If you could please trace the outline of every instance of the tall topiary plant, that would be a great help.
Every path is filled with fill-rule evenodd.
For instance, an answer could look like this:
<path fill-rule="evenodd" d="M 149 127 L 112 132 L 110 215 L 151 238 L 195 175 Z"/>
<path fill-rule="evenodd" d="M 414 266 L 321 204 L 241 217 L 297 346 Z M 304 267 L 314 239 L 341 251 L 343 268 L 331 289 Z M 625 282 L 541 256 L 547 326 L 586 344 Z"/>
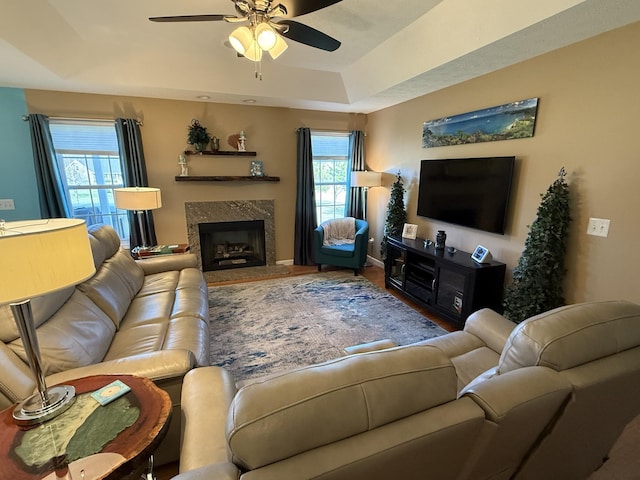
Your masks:
<path fill-rule="evenodd" d="M 530 227 L 524 250 L 513 273 L 513 283 L 507 287 L 504 300 L 505 316 L 514 322 L 519 323 L 530 317 L 560 306 L 564 305 L 563 284 L 565 273 L 564 259 L 570 221 L 569 188 L 565 180 L 566 171 L 562 168 L 557 178 L 542 197 L 536 218 Z"/>
<path fill-rule="evenodd" d="M 399 172 L 396 179 L 391 188 L 390 198 L 387 211 L 383 237 L 381 244 L 381 255 L 384 260 L 386 257 L 386 252 L 387 238 L 390 236 L 401 236 L 404 225 L 407 220 L 407 214 L 405 209 L 404 198 L 405 189 Z"/>

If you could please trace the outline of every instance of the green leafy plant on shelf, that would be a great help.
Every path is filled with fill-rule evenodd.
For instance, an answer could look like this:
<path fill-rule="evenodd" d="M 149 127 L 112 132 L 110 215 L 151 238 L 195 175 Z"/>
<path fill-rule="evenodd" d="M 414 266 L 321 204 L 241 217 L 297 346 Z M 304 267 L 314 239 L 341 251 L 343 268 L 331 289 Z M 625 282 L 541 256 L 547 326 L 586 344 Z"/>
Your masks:
<path fill-rule="evenodd" d="M 405 224 L 407 220 L 407 214 L 405 208 L 404 199 L 405 189 L 399 172 L 391 188 L 390 199 L 388 204 L 383 236 L 381 244 L 381 254 L 383 261 L 386 257 L 387 245 L 387 240 L 389 236 L 401 236 Z"/>
<path fill-rule="evenodd" d="M 206 127 L 202 126 L 197 119 L 193 119 L 191 123 L 188 127 L 187 143 L 193 146 L 196 151 L 200 152 L 206 149 L 206 147 L 211 141 L 212 137 L 207 131 Z"/>
<path fill-rule="evenodd" d="M 506 288 L 504 302 L 504 315 L 512 321 L 519 323 L 526 319 L 565 304 L 563 292 L 563 281 L 566 273 L 564 260 L 566 251 L 566 245 L 571 218 L 570 213 L 569 188 L 565 180 L 566 171 L 562 167 L 558 177 L 541 197 L 541 203 L 537 211 L 537 217 L 531 225 L 523 253 L 513 271 L 513 282 Z"/>

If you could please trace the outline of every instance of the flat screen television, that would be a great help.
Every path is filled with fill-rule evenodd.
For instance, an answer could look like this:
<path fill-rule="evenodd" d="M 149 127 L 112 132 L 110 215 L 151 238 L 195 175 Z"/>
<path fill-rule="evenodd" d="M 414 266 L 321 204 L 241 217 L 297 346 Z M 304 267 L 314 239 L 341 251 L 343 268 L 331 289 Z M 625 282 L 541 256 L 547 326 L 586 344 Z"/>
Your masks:
<path fill-rule="evenodd" d="M 515 161 L 515 156 L 501 157 L 469 158 L 421 160 L 417 215 L 453 224 L 494 233 L 504 234 L 513 173 Z"/>

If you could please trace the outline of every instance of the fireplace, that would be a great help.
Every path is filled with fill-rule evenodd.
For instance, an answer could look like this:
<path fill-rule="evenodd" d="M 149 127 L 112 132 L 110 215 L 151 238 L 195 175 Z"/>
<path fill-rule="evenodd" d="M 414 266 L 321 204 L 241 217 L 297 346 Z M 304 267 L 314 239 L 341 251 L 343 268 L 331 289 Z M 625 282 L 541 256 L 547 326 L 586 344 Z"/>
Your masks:
<path fill-rule="evenodd" d="M 238 221 L 203 223 L 198 224 L 200 243 L 201 258 L 203 271 L 210 271 L 259 266 L 266 265 L 264 220 L 249 220 L 247 221 Z"/>
<path fill-rule="evenodd" d="M 208 282 L 218 282 L 250 279 L 268 276 L 289 274 L 286 265 L 276 265 L 275 230 L 275 202 L 271 200 L 231 200 L 229 201 L 192 202 L 185 203 L 185 208 L 188 240 L 192 254 L 196 257 L 199 266 L 203 271 Z M 208 270 L 203 263 L 203 256 L 201 247 L 200 226 L 202 224 L 254 222 L 261 221 L 264 229 L 264 244 L 260 243 L 253 249 L 258 250 L 262 248 L 265 262 L 255 266 L 248 266 L 244 261 L 250 262 L 248 258 L 243 259 L 233 258 L 230 254 L 223 263 L 239 265 L 247 268 L 228 268 L 213 270 Z M 230 237 L 228 253 L 240 248 L 236 246 L 232 248 L 230 244 L 239 243 L 250 243 L 244 238 Z"/>

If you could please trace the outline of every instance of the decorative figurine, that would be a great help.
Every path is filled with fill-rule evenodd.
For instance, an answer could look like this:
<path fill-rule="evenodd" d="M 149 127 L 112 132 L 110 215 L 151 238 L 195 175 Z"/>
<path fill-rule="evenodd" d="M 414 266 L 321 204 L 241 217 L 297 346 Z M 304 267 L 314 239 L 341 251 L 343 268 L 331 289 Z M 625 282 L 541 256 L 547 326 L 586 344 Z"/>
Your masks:
<path fill-rule="evenodd" d="M 188 168 L 185 155 L 184 154 L 180 154 L 178 163 L 181 167 L 181 171 L 180 176 L 188 176 Z"/>
<path fill-rule="evenodd" d="M 243 129 L 240 133 L 239 139 L 238 142 L 238 151 L 244 152 L 246 149 L 245 144 L 246 138 L 244 130 Z"/>

